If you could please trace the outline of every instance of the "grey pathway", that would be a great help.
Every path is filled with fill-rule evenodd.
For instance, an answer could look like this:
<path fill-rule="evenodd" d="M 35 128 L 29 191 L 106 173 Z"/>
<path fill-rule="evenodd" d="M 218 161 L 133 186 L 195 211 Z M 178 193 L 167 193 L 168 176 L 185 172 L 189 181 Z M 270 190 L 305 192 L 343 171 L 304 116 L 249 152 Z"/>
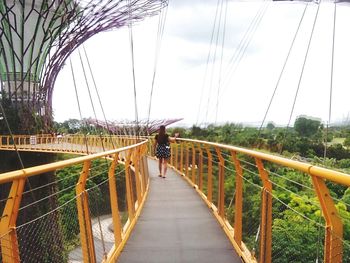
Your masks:
<path fill-rule="evenodd" d="M 167 263 L 184 262 L 206 262 L 210 263 L 241 262 L 241 261 L 215 218 L 193 188 L 191 188 L 187 182 L 173 171 L 168 168 L 167 179 L 162 179 L 157 176 L 157 163 L 150 159 L 149 166 L 151 172 L 150 189 L 149 195 L 139 219 L 126 245 L 119 258 L 118 263 L 126 263 L 147 262 L 152 263 L 163 262 Z"/>

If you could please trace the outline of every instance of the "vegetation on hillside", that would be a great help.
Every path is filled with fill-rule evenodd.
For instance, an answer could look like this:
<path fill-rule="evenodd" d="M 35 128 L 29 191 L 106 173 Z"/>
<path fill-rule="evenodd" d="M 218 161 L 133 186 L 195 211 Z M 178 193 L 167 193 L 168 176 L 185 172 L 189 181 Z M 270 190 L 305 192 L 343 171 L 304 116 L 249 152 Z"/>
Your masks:
<path fill-rule="evenodd" d="M 300 117 L 295 120 L 294 127 L 277 127 L 272 122 L 260 130 L 254 127 L 245 127 L 239 124 L 229 123 L 222 125 L 210 125 L 205 128 L 194 126 L 189 129 L 179 128 L 170 129 L 171 133 L 180 133 L 182 137 L 222 143 L 276 154 L 302 161 L 307 161 L 319 166 L 323 166 L 333 169 L 339 170 L 350 174 L 350 127 L 333 127 L 327 128 L 322 125 L 321 121 L 312 118 Z M 265 168 L 269 171 L 270 179 L 273 183 L 273 262 L 313 262 L 317 259 L 322 262 L 323 258 L 324 228 L 325 224 L 317 197 L 313 189 L 311 180 L 309 176 L 300 172 L 266 163 Z M 256 240 L 260 228 L 261 182 L 258 174 L 244 172 L 245 181 L 244 186 L 243 223 L 244 242 L 258 254 L 259 246 Z M 343 262 L 350 262 L 350 188 L 327 181 L 328 186 L 335 204 L 344 224 L 344 243 Z M 233 194 L 235 190 L 235 170 L 233 164 L 227 162 L 225 176 L 225 197 L 226 215 L 229 221 L 233 222 L 234 215 Z M 239 156 L 245 170 L 253 170 L 254 162 L 247 157 Z"/>
<path fill-rule="evenodd" d="M 350 174 L 350 127 L 335 127 L 325 128 L 319 120 L 300 117 L 295 122 L 293 127 L 278 127 L 271 122 L 265 127 L 260 130 L 254 127 L 246 127 L 239 124 L 229 123 L 222 125 L 209 125 L 205 128 L 196 126 L 189 128 L 171 128 L 167 131 L 173 134 L 180 133 L 181 137 L 216 142 L 269 152 L 302 161 L 306 161 L 333 169 L 338 169 Z M 273 182 L 273 262 L 313 262 L 317 259 L 322 262 L 324 237 L 324 221 L 318 200 L 316 196 L 309 176 L 294 170 L 269 164 L 264 167 L 270 172 L 270 177 Z M 244 242 L 258 255 L 259 250 L 258 239 L 260 224 L 261 202 L 261 183 L 258 174 L 245 172 L 243 215 L 243 224 Z M 350 262 L 350 191 L 347 187 L 327 182 L 328 187 L 344 224 L 344 249 L 343 262 Z M 227 219 L 233 223 L 234 213 L 235 172 L 233 164 L 227 162 L 225 176 L 225 203 Z M 69 175 L 79 173 L 81 167 L 73 167 L 59 172 L 57 177 L 63 179 L 60 185 L 60 189 L 68 187 L 78 179 Z M 63 133 L 70 133 L 79 132 L 80 126 L 76 121 L 71 120 L 61 124 L 56 124 L 56 128 Z M 118 195 L 124 197 L 125 185 L 122 177 L 117 176 Z M 239 156 L 243 164 L 245 170 L 252 170 L 252 160 L 244 156 Z M 63 204 L 74 197 L 74 192 L 63 193 L 59 198 L 59 203 Z M 78 233 L 73 232 L 66 228 L 65 235 L 73 245 Z M 107 206 L 100 197 L 105 193 L 97 191 L 95 198 L 100 207 Z M 93 188 L 100 184 L 103 176 L 97 181 L 91 180 L 88 187 Z M 217 201 L 217 179 L 214 179 L 215 190 L 213 196 L 215 204 Z M 63 217 L 63 225 L 68 226 L 73 219 Z M 214 176 L 218 174 L 218 167 L 213 167 Z M 120 208 L 125 204 L 125 200 L 120 200 Z M 98 214 L 108 213 L 107 210 Z"/>

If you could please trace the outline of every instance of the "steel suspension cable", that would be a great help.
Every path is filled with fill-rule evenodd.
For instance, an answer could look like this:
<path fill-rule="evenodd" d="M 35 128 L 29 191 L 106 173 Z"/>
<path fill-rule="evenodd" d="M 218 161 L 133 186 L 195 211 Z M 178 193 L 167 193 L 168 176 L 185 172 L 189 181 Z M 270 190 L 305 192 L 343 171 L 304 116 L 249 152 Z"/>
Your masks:
<path fill-rule="evenodd" d="M 87 63 L 89 69 L 90 75 L 92 79 L 97 96 L 100 106 L 102 112 L 106 127 L 107 127 L 108 132 L 110 139 L 111 137 L 111 133 L 110 129 L 105 113 L 104 109 L 99 92 L 97 86 L 95 79 L 90 62 L 84 45 L 83 44 L 83 49 Z M 111 138 L 112 145 L 114 149 L 115 146 L 113 140 Z M 96 120 L 97 122 L 97 119 Z"/>
<path fill-rule="evenodd" d="M 327 148 L 328 138 L 329 126 L 331 123 L 332 104 L 333 86 L 334 63 L 335 40 L 336 26 L 336 18 L 337 12 L 336 14 L 337 8 L 336 9 L 337 6 L 335 1 L 334 4 L 333 23 L 332 43 L 331 58 L 331 64 L 330 83 L 329 102 L 329 106 L 328 119 L 326 129 L 326 134 L 324 152 L 324 163 L 327 155 Z"/>
<path fill-rule="evenodd" d="M 17 158 L 18 158 L 20 165 L 21 169 L 25 169 L 24 164 L 15 142 L 13 133 L 8 121 L 8 119 L 5 111 L 3 107 L 3 98 L 1 98 L 0 105 L 1 111 L 3 118 L 5 121 L 6 127 L 9 133 L 13 143 Z M 30 183 L 29 178 L 26 178 L 26 182 L 30 191 L 31 191 L 31 196 L 34 202 L 36 199 L 32 191 L 33 188 L 32 187 Z M 1 90 L 3 90 L 2 84 L 2 80 L 0 79 Z"/>
<path fill-rule="evenodd" d="M 296 30 L 291 44 L 289 48 L 288 53 L 285 60 L 280 73 L 273 92 L 266 110 L 261 124 L 259 129 L 257 137 L 256 142 L 259 140 L 263 126 L 265 122 L 269 111 L 273 101 L 274 97 L 279 86 L 281 80 L 284 73 L 284 71 L 289 60 L 290 55 L 295 43 L 295 41 L 299 32 L 306 13 L 307 8 L 309 4 L 310 3 L 306 3 L 302 14 L 300 19 Z"/>
<path fill-rule="evenodd" d="M 199 115 L 201 110 L 201 106 L 203 98 L 203 92 L 204 92 L 207 75 L 208 68 L 211 55 L 211 51 L 213 43 L 214 36 L 216 25 L 217 17 L 219 6 L 219 4 L 220 0 L 217 0 L 217 4 L 216 8 L 214 21 L 212 30 L 211 34 L 211 38 L 210 43 L 209 50 L 207 58 L 205 72 L 204 74 L 202 86 L 200 100 L 197 115 L 196 125 L 198 125 L 199 119 Z"/>
<path fill-rule="evenodd" d="M 221 0 L 219 16 L 218 21 L 218 27 L 216 33 L 215 45 L 214 52 L 212 59 L 212 64 L 213 64 L 210 76 L 210 80 L 209 87 L 208 97 L 206 111 L 205 118 L 205 122 L 207 122 L 208 116 L 208 110 L 210 103 L 211 95 L 211 91 L 213 87 L 213 82 L 215 70 L 216 56 L 218 45 L 219 37 L 220 33 L 222 12 L 223 4 L 223 0 Z"/>
<path fill-rule="evenodd" d="M 71 58 L 69 59 L 70 63 L 71 70 L 73 81 L 75 92 L 77 102 L 80 118 L 83 123 L 86 127 L 88 126 L 86 122 L 86 120 L 85 122 L 82 115 L 81 108 L 77 88 L 75 76 L 73 68 L 73 64 L 72 63 Z M 85 133 L 83 133 L 85 142 L 86 150 L 87 154 L 89 153 L 89 149 L 87 141 L 87 137 Z"/>
<path fill-rule="evenodd" d="M 224 78 L 224 84 L 225 88 L 222 94 L 227 90 L 230 81 L 232 77 L 238 68 L 246 52 L 246 51 L 250 44 L 268 8 L 270 4 L 271 3 L 264 0 L 263 3 L 254 17 L 247 29 L 236 50 L 230 60 L 229 65 Z"/>
<path fill-rule="evenodd" d="M 231 58 L 222 82 L 222 85 L 224 88 L 220 95 L 220 99 L 222 96 L 226 91 L 228 87 L 230 81 L 233 75 L 236 71 L 238 69 L 239 65 L 242 60 L 247 49 L 252 40 L 254 35 L 258 28 L 266 12 L 269 5 L 269 2 L 267 5 L 265 0 L 254 17 L 247 29 L 245 33 L 233 55 Z"/>
<path fill-rule="evenodd" d="M 302 68 L 299 79 L 298 84 L 294 98 L 293 103 L 288 122 L 282 141 L 281 150 L 280 148 L 280 153 L 282 153 L 283 149 L 283 147 L 290 124 L 294 111 L 296 102 L 300 88 L 302 79 L 304 74 L 304 70 L 306 65 L 306 63 L 311 45 L 312 40 L 314 35 L 314 32 L 318 16 L 321 3 L 321 0 L 318 4 L 317 9 L 313 23 L 312 28 L 308 42 L 307 49 L 305 54 L 303 63 Z"/>
<path fill-rule="evenodd" d="M 78 52 L 80 61 L 84 76 L 86 84 L 92 109 L 96 120 L 97 120 L 97 117 L 94 104 L 92 97 L 92 96 L 86 73 L 85 68 L 81 54 L 80 49 L 78 49 Z M 98 213 L 97 217 L 100 229 L 101 238 L 103 250 L 104 254 L 106 254 L 105 246 L 100 221 L 100 216 Z M 101 144 L 103 151 L 105 151 L 105 149 L 102 138 L 102 135 L 99 133 Z M 105 157 L 105 161 L 108 166 L 108 164 L 107 159 Z M 95 130 L 97 133 L 97 130 L 95 126 Z M 89 172 L 92 173 L 92 171 Z M 78 100 L 78 95 L 77 98 Z"/>
<path fill-rule="evenodd" d="M 161 48 L 161 43 L 163 36 L 165 25 L 166 19 L 167 17 L 168 5 L 166 5 L 164 13 L 162 8 L 158 22 L 157 42 L 156 45 L 155 57 L 153 73 L 151 88 L 149 103 L 147 121 L 146 126 L 146 130 L 148 136 L 148 131 L 149 121 L 150 119 L 152 102 L 154 89 L 155 80 L 158 66 L 158 62 Z"/>
<path fill-rule="evenodd" d="M 19 161 L 22 170 L 23 169 L 25 168 L 21 157 L 19 152 L 17 148 L 17 146 L 15 142 L 12 130 L 10 127 L 7 116 L 4 109 L 1 101 L 0 105 L 2 113 L 3 118 L 5 121 L 6 127 L 9 133 L 14 146 L 15 151 Z"/>
<path fill-rule="evenodd" d="M 135 116 L 136 128 L 136 136 L 139 136 L 139 124 L 138 115 L 137 98 L 136 81 L 135 76 L 135 72 L 134 53 L 134 45 L 133 36 L 132 23 L 130 20 L 128 25 L 129 29 L 129 37 L 131 53 L 132 67 L 132 75 L 133 85 L 134 103 Z M 130 13 L 130 0 L 129 1 L 129 15 Z"/>
<path fill-rule="evenodd" d="M 80 49 L 78 49 L 78 52 L 81 65 L 82 68 L 85 81 L 88 92 L 91 105 L 95 119 L 97 120 L 97 116 L 91 92 L 90 87 L 87 76 L 85 68 L 81 54 Z M 105 148 L 103 142 L 101 133 L 98 133 L 103 151 L 105 151 Z M 97 133 L 97 129 L 98 128 L 94 127 L 95 128 L 95 132 Z"/>
<path fill-rule="evenodd" d="M 221 55 L 220 62 L 219 75 L 219 79 L 218 83 L 216 107 L 215 118 L 215 123 L 217 122 L 217 118 L 219 105 L 219 98 L 221 86 L 222 68 L 225 42 L 226 25 L 227 19 L 227 10 L 228 0 L 226 0 L 225 10 L 224 21 L 223 31 L 222 36 Z M 223 2 L 222 3 L 223 5 Z"/>

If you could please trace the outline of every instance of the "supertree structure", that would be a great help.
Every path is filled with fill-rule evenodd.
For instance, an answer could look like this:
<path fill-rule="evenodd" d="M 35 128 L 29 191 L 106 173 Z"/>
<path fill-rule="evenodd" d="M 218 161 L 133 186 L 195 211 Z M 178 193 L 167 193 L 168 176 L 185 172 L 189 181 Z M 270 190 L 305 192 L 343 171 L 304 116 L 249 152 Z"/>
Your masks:
<path fill-rule="evenodd" d="M 88 39 L 98 33 L 130 25 L 142 20 L 148 16 L 156 15 L 166 5 L 168 0 L 0 0 L 0 86 L 1 90 L 0 99 L 0 134 L 7 132 L 7 128 L 11 128 L 13 132 L 28 132 L 49 131 L 52 126 L 52 97 L 54 85 L 57 77 L 65 62 L 72 52 Z M 46 240 L 47 234 L 44 228 L 22 235 L 18 242 L 22 250 L 23 262 L 66 262 L 66 255 L 60 216 L 53 220 L 43 219 L 43 224 L 51 224 L 57 242 L 49 245 Z M 32 193 L 23 197 L 22 206 L 33 204 L 34 209 L 23 209 L 17 220 L 19 225 L 39 217 L 58 205 L 57 196 L 52 195 L 56 186 L 55 175 L 46 173 L 36 178 L 31 178 L 26 185 L 26 191 Z M 23 162 L 20 157 L 21 168 L 51 162 L 55 160 L 53 156 L 45 154 L 29 154 L 21 153 Z M 0 170 L 5 171 L 18 169 L 19 163 L 15 154 L 0 152 L 1 165 Z M 9 185 L 0 185 L 0 200 L 6 198 L 9 192 Z M 29 261 L 25 259 L 25 255 L 35 255 L 36 259 Z M 51 196 L 48 201 L 37 203 L 38 199 L 43 201 L 46 196 Z M 11 123 L 5 127 L 4 117 Z M 42 185 L 53 185 L 48 188 L 41 188 Z M 41 189 L 35 192 L 31 189 Z M 0 263 L 2 261 L 0 252 Z"/>
<path fill-rule="evenodd" d="M 84 123 L 92 125 L 95 127 L 101 128 L 107 130 L 110 134 L 125 135 L 136 135 L 147 136 L 152 134 L 158 131 L 161 125 L 167 126 L 182 120 L 182 118 L 170 119 L 140 120 L 138 122 L 134 121 L 127 120 L 117 121 L 111 121 L 107 123 L 103 121 L 90 118 L 84 120 Z"/>
<path fill-rule="evenodd" d="M 57 77 L 66 60 L 73 51 L 86 40 L 98 33 L 126 26 L 158 13 L 167 4 L 168 0 L 28 0 L 0 0 L 0 69 L 1 99 L 6 101 L 18 112 L 20 121 L 22 125 L 22 130 L 29 130 L 35 121 L 39 120 L 44 128 L 49 127 L 52 120 L 52 97 L 54 85 Z"/>

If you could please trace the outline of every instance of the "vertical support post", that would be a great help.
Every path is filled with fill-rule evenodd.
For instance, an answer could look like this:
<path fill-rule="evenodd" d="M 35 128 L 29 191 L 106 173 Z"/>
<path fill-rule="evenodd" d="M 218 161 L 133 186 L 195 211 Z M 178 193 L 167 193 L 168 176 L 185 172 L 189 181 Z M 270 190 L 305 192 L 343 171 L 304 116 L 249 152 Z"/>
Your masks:
<path fill-rule="evenodd" d="M 136 193 L 138 204 L 138 206 L 141 202 L 142 198 L 140 177 L 139 168 L 139 160 L 140 148 L 138 147 L 134 150 L 133 159 L 132 157 L 132 162 L 134 165 L 134 169 L 136 189 Z"/>
<path fill-rule="evenodd" d="M 191 167 L 192 165 L 191 171 L 192 179 L 191 177 L 192 183 L 197 184 L 196 179 L 196 167 L 195 169 L 196 163 L 196 155 L 195 146 L 193 142 L 192 145 L 192 162 Z"/>
<path fill-rule="evenodd" d="M 149 175 L 148 163 L 146 155 L 147 151 L 146 145 L 145 147 L 144 153 L 142 157 L 143 168 L 144 178 L 144 182 L 146 187 L 145 186 L 144 190 L 145 192 L 147 187 L 146 185 L 148 185 Z"/>
<path fill-rule="evenodd" d="M 18 212 L 20 205 L 26 178 L 24 178 L 13 181 L 7 201 L 4 209 L 3 214 L 0 220 L 0 239 L 2 259 L 3 262 L 14 263 L 20 262 L 20 256 L 18 243 L 16 229 L 16 221 L 18 216 Z"/>
<path fill-rule="evenodd" d="M 258 158 L 255 158 L 256 164 L 258 168 L 259 174 L 263 184 L 262 195 L 262 201 L 261 224 L 260 248 L 260 263 L 271 263 L 272 259 L 271 258 L 272 252 L 271 254 L 272 246 L 272 195 L 271 197 L 272 191 L 272 185 L 270 181 L 269 182 L 269 177 L 267 172 L 264 167 L 262 160 Z"/>
<path fill-rule="evenodd" d="M 343 248 L 342 238 L 343 236 L 343 224 L 340 218 L 331 196 L 329 191 L 323 179 L 315 176 L 311 174 L 313 185 L 321 206 L 322 212 L 326 222 L 325 234 L 324 253 L 324 262 L 334 263 L 337 262 L 342 262 Z"/>
<path fill-rule="evenodd" d="M 146 183 L 145 172 L 143 160 L 143 157 L 147 151 L 147 147 L 142 146 L 139 150 L 139 175 L 141 187 L 141 193 L 143 197 L 146 189 Z"/>
<path fill-rule="evenodd" d="M 239 160 L 235 151 L 231 151 L 231 155 L 235 165 L 236 174 L 235 183 L 235 208 L 234 229 L 234 238 L 238 246 L 241 248 L 242 236 L 242 222 L 243 200 L 243 171 Z"/>
<path fill-rule="evenodd" d="M 218 199 L 218 214 L 223 218 L 225 218 L 224 203 L 224 197 L 225 193 L 224 186 L 224 176 L 225 178 L 224 171 L 225 161 L 221 153 L 221 149 L 217 147 L 215 147 L 219 160 L 219 180 Z"/>
<path fill-rule="evenodd" d="M 208 169 L 207 174 L 207 199 L 211 204 L 212 202 L 212 194 L 213 190 L 212 175 L 212 155 L 208 146 L 206 149 L 206 150 L 208 158 L 207 169 Z"/>
<path fill-rule="evenodd" d="M 151 141 L 151 136 L 148 140 L 149 154 L 151 156 L 153 156 L 155 152 L 153 141 L 152 139 Z"/>
<path fill-rule="evenodd" d="M 187 142 L 185 145 L 186 152 L 185 169 L 186 169 L 185 174 L 187 178 L 189 175 L 189 148 Z"/>
<path fill-rule="evenodd" d="M 182 175 L 183 171 L 183 144 L 185 143 L 181 143 L 180 146 L 180 172 Z"/>
<path fill-rule="evenodd" d="M 178 145 L 179 144 L 175 143 L 175 167 L 178 171 L 179 170 L 178 161 Z"/>
<path fill-rule="evenodd" d="M 174 151 L 173 147 L 170 147 L 171 152 L 170 157 L 170 165 L 173 166 L 174 166 Z"/>
<path fill-rule="evenodd" d="M 130 150 L 128 150 L 125 163 L 125 169 L 126 187 L 126 192 L 128 211 L 130 221 L 131 219 L 132 221 L 135 215 L 135 207 L 133 197 L 133 191 L 131 179 L 130 170 L 130 163 L 132 151 Z"/>
<path fill-rule="evenodd" d="M 199 157 L 198 168 L 198 175 L 199 179 L 198 180 L 199 190 L 202 191 L 203 191 L 203 152 L 201 148 L 201 144 L 198 144 Z"/>
<path fill-rule="evenodd" d="M 112 216 L 113 223 L 114 229 L 115 246 L 118 247 L 122 240 L 122 228 L 120 218 L 118 203 L 118 198 L 116 184 L 115 173 L 115 169 L 118 162 L 118 152 L 114 157 L 108 172 L 110 197 Z"/>
<path fill-rule="evenodd" d="M 79 223 L 83 255 L 84 262 L 91 262 L 95 263 L 96 261 L 95 254 L 95 250 L 91 222 L 89 208 L 88 199 L 88 195 L 86 191 L 86 186 L 87 178 L 89 174 L 90 164 L 91 166 L 91 161 L 84 161 L 83 169 L 80 175 L 78 182 L 76 186 L 77 206 Z"/>

